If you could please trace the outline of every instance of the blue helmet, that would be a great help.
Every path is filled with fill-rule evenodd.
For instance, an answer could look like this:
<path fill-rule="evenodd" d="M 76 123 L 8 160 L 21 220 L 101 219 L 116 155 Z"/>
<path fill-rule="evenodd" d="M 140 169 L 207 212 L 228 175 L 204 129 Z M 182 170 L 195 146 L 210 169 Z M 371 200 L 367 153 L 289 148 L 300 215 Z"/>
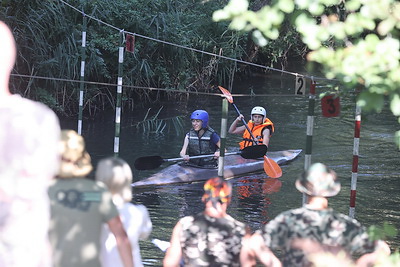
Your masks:
<path fill-rule="evenodd" d="M 208 127 L 208 123 L 209 117 L 208 113 L 204 110 L 195 110 L 191 115 L 190 119 L 195 119 L 202 120 L 203 124 L 202 125 L 203 128 Z"/>

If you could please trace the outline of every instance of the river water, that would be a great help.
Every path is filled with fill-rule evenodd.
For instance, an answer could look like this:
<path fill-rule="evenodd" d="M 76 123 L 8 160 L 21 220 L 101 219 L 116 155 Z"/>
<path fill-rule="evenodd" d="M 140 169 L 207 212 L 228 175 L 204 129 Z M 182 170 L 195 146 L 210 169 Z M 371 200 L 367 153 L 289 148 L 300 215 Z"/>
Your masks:
<path fill-rule="evenodd" d="M 306 140 L 306 127 L 308 107 L 308 97 L 288 96 L 294 92 L 294 78 L 272 74 L 257 76 L 248 81 L 236 82 L 232 93 L 255 94 L 271 94 L 271 96 L 251 96 L 235 97 L 234 101 L 240 110 L 248 119 L 251 108 L 256 105 L 265 106 L 268 111 L 267 116 L 274 122 L 276 130 L 270 142 L 269 150 L 304 149 L 299 158 L 282 167 L 283 175 L 280 179 L 267 178 L 265 173 L 258 173 L 232 179 L 233 187 L 233 197 L 228 212 L 235 218 L 248 224 L 254 231 L 283 211 L 301 206 L 303 197 L 294 186 L 295 180 L 304 168 L 304 155 Z M 363 114 L 362 118 L 355 217 L 365 226 L 378 225 L 388 222 L 399 229 L 400 223 L 400 167 L 400 154 L 394 143 L 394 132 L 399 129 L 399 125 L 393 115 L 386 109 L 379 114 Z M 159 155 L 165 158 L 174 158 L 179 156 L 185 132 L 190 128 L 189 114 L 196 109 L 206 109 L 210 115 L 210 125 L 220 133 L 222 99 L 217 96 L 191 95 L 184 101 L 166 101 L 159 106 L 151 108 L 154 113 L 162 106 L 161 118 L 183 116 L 183 130 L 179 131 L 172 130 L 161 133 L 150 133 L 136 128 L 133 124 L 144 117 L 147 109 L 123 112 L 120 145 L 120 156 L 130 164 L 134 172 L 134 180 L 140 180 L 168 165 L 164 164 L 158 169 L 150 171 L 135 171 L 133 165 L 135 158 L 152 155 Z M 341 180 L 342 186 L 341 192 L 329 202 L 331 207 L 344 214 L 349 214 L 350 189 L 353 149 L 355 104 L 351 98 L 341 98 L 341 116 L 333 118 L 322 117 L 319 99 L 316 101 L 312 153 L 312 162 L 323 162 L 336 171 Z M 178 219 L 184 216 L 200 212 L 203 208 L 201 201 L 203 183 L 158 186 L 134 190 L 133 202 L 143 204 L 148 208 L 153 224 L 153 231 L 149 239 L 140 243 L 143 262 L 149 266 L 161 266 L 164 253 L 149 241 L 154 238 L 168 241 L 172 230 Z M 83 121 L 83 133 L 94 164 L 104 157 L 113 155 L 114 114 L 92 121 Z M 227 141 L 228 151 L 236 146 L 241 137 L 228 134 Z M 388 240 L 392 249 L 400 247 L 399 235 Z M 62 121 L 62 128 L 76 128 L 76 121 Z M 234 109 L 229 107 L 229 125 L 237 117 Z M 317 94 L 324 91 L 324 87 L 317 87 Z"/>

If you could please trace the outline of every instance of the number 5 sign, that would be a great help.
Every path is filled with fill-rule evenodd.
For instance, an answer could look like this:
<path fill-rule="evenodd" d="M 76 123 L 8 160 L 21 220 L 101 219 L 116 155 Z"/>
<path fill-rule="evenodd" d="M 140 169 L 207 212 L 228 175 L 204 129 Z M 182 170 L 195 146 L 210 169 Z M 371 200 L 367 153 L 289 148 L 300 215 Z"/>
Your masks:
<path fill-rule="evenodd" d="M 321 100 L 322 115 L 325 117 L 335 117 L 339 116 L 340 112 L 340 99 L 338 96 L 332 95 L 328 95 L 324 97 Z"/>
<path fill-rule="evenodd" d="M 306 82 L 304 77 L 300 77 L 296 76 L 295 87 L 295 94 L 298 95 L 305 95 L 305 92 Z"/>

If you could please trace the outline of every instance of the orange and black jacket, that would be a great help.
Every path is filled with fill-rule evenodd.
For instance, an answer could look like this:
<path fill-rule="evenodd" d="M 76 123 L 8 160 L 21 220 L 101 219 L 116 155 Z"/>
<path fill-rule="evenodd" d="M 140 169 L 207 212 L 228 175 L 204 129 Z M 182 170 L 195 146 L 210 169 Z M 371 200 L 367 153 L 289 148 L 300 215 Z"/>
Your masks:
<path fill-rule="evenodd" d="M 255 138 L 258 138 L 258 143 L 259 145 L 263 143 L 263 137 L 262 133 L 265 128 L 269 128 L 270 130 L 270 137 L 274 131 L 274 126 L 272 122 L 272 121 L 267 118 L 266 118 L 262 124 L 256 126 L 251 119 L 247 124 L 252 133 Z M 252 146 L 253 142 L 252 138 L 250 134 L 246 129 L 244 133 L 243 134 L 243 139 L 244 140 L 239 143 L 240 147 L 240 149 L 242 149 L 248 146 Z"/>

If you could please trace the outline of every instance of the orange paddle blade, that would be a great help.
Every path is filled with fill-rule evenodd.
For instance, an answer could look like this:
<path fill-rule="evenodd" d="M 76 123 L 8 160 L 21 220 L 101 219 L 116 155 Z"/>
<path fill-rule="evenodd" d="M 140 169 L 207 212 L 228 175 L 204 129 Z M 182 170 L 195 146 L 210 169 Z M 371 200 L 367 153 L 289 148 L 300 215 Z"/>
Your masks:
<path fill-rule="evenodd" d="M 218 86 L 218 87 L 224 95 L 228 101 L 229 103 L 233 103 L 233 98 L 231 94 L 228 90 L 221 86 Z"/>
<path fill-rule="evenodd" d="M 275 161 L 271 159 L 266 156 L 264 156 L 264 170 L 267 175 L 272 178 L 278 178 L 282 176 L 282 171 L 280 167 Z"/>

